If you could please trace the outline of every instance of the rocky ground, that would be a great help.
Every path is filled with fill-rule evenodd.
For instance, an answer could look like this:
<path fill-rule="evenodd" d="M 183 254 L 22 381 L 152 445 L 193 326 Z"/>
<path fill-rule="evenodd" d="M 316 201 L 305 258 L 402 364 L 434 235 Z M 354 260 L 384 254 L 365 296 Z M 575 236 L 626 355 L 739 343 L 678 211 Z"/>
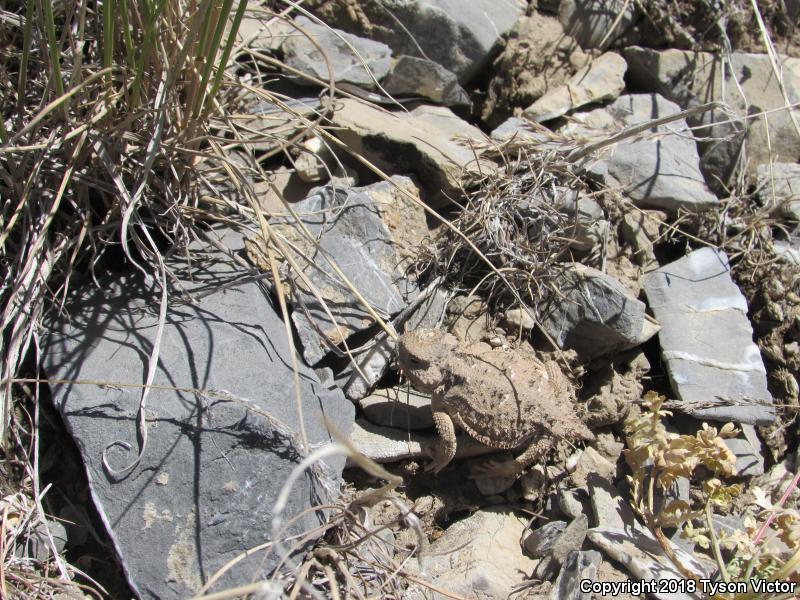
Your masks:
<path fill-rule="evenodd" d="M 761 27 L 749 3 L 582 0 L 428 0 L 313 0 L 287 18 L 251 10 L 238 33 L 251 58 L 234 66 L 252 92 L 237 92 L 239 133 L 248 140 L 231 151 L 231 163 L 253 181 L 249 192 L 268 218 L 260 227 L 212 228 L 190 255 L 168 256 L 180 292 L 160 316 L 158 285 L 134 271 L 75 280 L 65 312 L 47 317 L 42 367 L 49 378 L 116 385 L 54 385 L 41 476 L 55 486 L 47 509 L 69 526 L 34 550 L 43 561 L 55 547 L 120 597 L 177 598 L 266 580 L 259 592 L 397 597 L 590 598 L 579 582 L 656 581 L 655 598 L 703 597 L 684 585 L 697 578 L 741 579 L 748 574 L 798 582 L 798 569 L 787 562 L 799 549 L 797 415 L 800 360 L 800 127 L 794 105 L 800 101 L 800 67 L 794 29 L 800 2 L 762 2 Z M 514 397 L 524 398 L 525 417 L 554 439 L 554 448 L 518 475 L 491 476 L 491 461 L 512 460 L 522 449 L 491 449 L 460 432 L 454 460 L 436 475 L 425 471 L 438 445 L 430 392 L 412 388 L 397 362 L 397 335 L 422 328 L 449 330 L 459 345 L 434 348 L 443 382 L 431 388 L 439 400 L 455 389 L 472 409 L 482 391 L 498 392 L 496 414 L 482 406 L 478 431 L 501 443 L 514 437 L 492 428 L 492 418 L 513 421 Z M 476 380 L 474 356 L 510 356 L 552 361 L 570 384 L 554 393 L 546 410 L 491 360 Z M 593 433 L 589 442 L 558 433 L 565 414 L 576 415 Z M 295 131 L 283 155 L 262 154 L 258 143 Z M 304 458 L 337 439 L 351 450 L 317 455 L 312 468 L 298 469 Z M 202 178 L 212 196 L 238 193 L 226 181 Z M 287 295 L 293 338 L 288 341 L 278 295 Z M 282 263 L 271 262 L 265 243 L 266 232 Z"/>

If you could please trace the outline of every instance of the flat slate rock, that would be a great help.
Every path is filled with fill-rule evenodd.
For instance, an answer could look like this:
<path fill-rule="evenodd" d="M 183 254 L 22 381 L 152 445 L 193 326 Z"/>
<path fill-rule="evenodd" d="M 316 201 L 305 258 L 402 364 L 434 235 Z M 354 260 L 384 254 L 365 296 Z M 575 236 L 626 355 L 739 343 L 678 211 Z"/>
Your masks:
<path fill-rule="evenodd" d="M 576 73 L 566 82 L 549 91 L 523 111 L 524 115 L 538 122 L 542 122 L 554 119 L 582 106 L 607 100 L 614 100 L 625 88 L 624 75 L 628 65 L 618 53 L 607 52 L 592 61 Z"/>
<path fill-rule="evenodd" d="M 384 90 L 390 94 L 400 96 L 420 96 L 446 106 L 471 106 L 471 101 L 469 95 L 460 85 L 455 74 L 435 62 L 421 58 L 403 55 L 397 58 L 389 73 L 381 83 Z"/>
<path fill-rule="evenodd" d="M 70 297 L 64 318 L 49 320 L 43 346 L 45 372 L 53 379 L 107 382 L 104 386 L 77 383 L 52 385 L 53 401 L 80 449 L 87 473 L 92 497 L 134 593 L 141 598 L 184 598 L 193 596 L 210 576 L 239 554 L 270 540 L 274 503 L 283 483 L 304 455 L 300 440 L 290 356 L 283 325 L 264 288 L 237 267 L 215 255 L 195 255 L 191 280 L 184 264 L 170 264 L 192 296 L 193 302 L 170 302 L 153 383 L 145 409 L 147 441 L 140 463 L 127 470 L 137 454 L 137 413 L 150 355 L 156 337 L 160 291 L 136 273 L 102 276 L 102 290 L 89 282 Z M 299 363 L 303 418 L 310 444 L 327 443 L 331 439 L 320 418 L 327 417 L 343 435 L 349 435 L 355 410 L 338 389 L 326 389 L 312 370 Z M 315 477 L 306 472 L 296 483 L 283 516 L 289 518 L 314 505 L 328 501 L 343 468 L 344 457 L 336 457 Z M 276 565 L 281 552 L 258 552 L 232 567 L 211 589 L 220 590 L 263 577 Z M 288 530 L 297 533 L 316 527 L 320 519 L 309 513 Z M 241 241 L 226 235 L 226 241 L 234 250 L 241 249 Z M 110 468 L 122 473 L 114 475 L 102 465 L 105 448 Z"/>
<path fill-rule="evenodd" d="M 502 37 L 525 12 L 525 4 L 516 0 L 470 0 L 466 2 L 459 0 L 360 0 L 358 4 L 359 20 L 350 16 L 348 3 L 316 0 L 315 5 L 322 5 L 316 12 L 325 22 L 385 43 L 391 47 L 395 55 L 406 55 L 426 58 L 439 64 L 457 75 L 459 82 L 466 83 L 490 63 L 495 49 Z"/>
<path fill-rule="evenodd" d="M 684 402 L 684 412 L 698 418 L 761 425 L 771 424 L 775 418 L 773 399 L 767 388 L 766 371 L 747 316 L 748 307 L 745 298 L 731 278 L 728 258 L 724 252 L 709 248 L 702 248 L 647 275 L 644 284 L 649 305 L 662 327 L 659 338 L 673 393 Z"/>
<path fill-rule="evenodd" d="M 331 118 L 332 132 L 352 150 L 370 160 L 379 167 L 391 173 L 414 173 L 427 191 L 426 202 L 433 206 L 452 205 L 451 197 L 458 197 L 461 193 L 461 180 L 464 169 L 477 173 L 491 173 L 497 169 L 493 162 L 476 158 L 480 153 L 479 146 L 485 143 L 486 137 L 479 129 L 457 116 L 448 107 L 425 105 L 419 106 L 408 112 L 387 112 L 362 101 L 346 98 L 337 102 L 337 109 Z"/>
<path fill-rule="evenodd" d="M 758 165 L 770 162 L 795 162 L 800 154 L 800 142 L 789 110 L 781 110 L 786 104 L 781 86 L 783 84 L 789 103 L 800 103 L 800 59 L 777 55 L 781 76 L 779 84 L 768 54 L 734 52 L 723 57 L 711 53 L 674 49 L 660 50 L 631 46 L 623 51 L 628 64 L 628 79 L 639 88 L 659 93 L 684 108 L 713 101 L 719 102 L 720 106 L 689 119 L 696 136 L 707 139 L 700 144 L 703 169 L 711 182 L 717 177 L 726 182 L 739 163 L 743 141 L 746 145 L 748 170 L 752 173 Z M 746 115 L 769 111 L 767 115 L 745 120 Z"/>
<path fill-rule="evenodd" d="M 718 199 L 709 189 L 701 171 L 697 146 L 683 118 L 658 127 L 637 138 L 626 139 L 606 150 L 598 160 L 588 160 L 585 169 L 608 187 L 620 188 L 636 206 L 644 208 L 658 208 L 675 215 L 680 209 L 699 213 L 718 205 Z M 621 96 L 607 107 L 574 115 L 574 121 L 560 130 L 561 134 L 605 140 L 609 134 L 658 118 L 674 115 L 680 111 L 679 106 L 657 94 L 631 94 Z"/>
<path fill-rule="evenodd" d="M 286 65 L 327 82 L 332 75 L 335 82 L 346 82 L 370 89 L 374 87 L 374 81 L 383 78 L 389 71 L 392 52 L 390 48 L 383 43 L 359 37 L 345 32 L 320 25 L 303 16 L 298 16 L 296 22 L 313 40 L 298 32 L 286 38 L 281 47 L 284 53 Z M 324 56 L 318 48 L 317 44 L 325 51 Z M 307 82 L 299 78 L 300 83 Z"/>
<path fill-rule="evenodd" d="M 289 271 L 293 283 L 292 300 L 294 307 L 292 318 L 303 346 L 303 357 L 312 365 L 320 361 L 331 349 L 349 338 L 352 334 L 366 329 L 375 324 L 374 318 L 348 286 L 348 280 L 381 318 L 387 319 L 404 309 L 418 288 L 404 277 L 404 272 L 417 245 L 428 232 L 423 209 L 402 195 L 401 189 L 418 198 L 419 192 L 410 178 L 395 175 L 390 181 L 383 181 L 368 186 L 347 189 L 332 185 L 317 188 L 306 198 L 294 204 L 293 209 L 309 232 L 319 241 L 317 247 L 299 233 L 294 218 L 275 217 L 270 222 L 294 244 L 293 257 L 303 274 Z M 322 298 L 336 322 L 332 320 L 318 297 Z M 331 261 L 345 277 L 337 273 Z M 309 282 L 315 286 L 316 292 L 310 287 Z"/>
<path fill-rule="evenodd" d="M 537 308 L 540 325 L 555 341 L 562 348 L 574 349 L 585 360 L 634 347 L 646 341 L 657 332 L 657 328 L 646 319 L 644 303 L 635 298 L 618 280 L 595 269 L 576 263 L 564 272 L 555 282 L 559 293 L 553 293 Z"/>

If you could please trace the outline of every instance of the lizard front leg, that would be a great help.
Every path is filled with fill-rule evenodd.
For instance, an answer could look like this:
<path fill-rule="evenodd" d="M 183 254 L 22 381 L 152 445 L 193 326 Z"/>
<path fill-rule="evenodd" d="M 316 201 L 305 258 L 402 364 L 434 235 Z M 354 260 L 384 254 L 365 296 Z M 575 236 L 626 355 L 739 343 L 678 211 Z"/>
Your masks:
<path fill-rule="evenodd" d="M 433 449 L 433 461 L 426 466 L 425 471 L 437 474 L 455 457 L 457 444 L 455 430 L 453 422 L 449 415 L 444 410 L 433 410 L 433 419 L 438 434 L 438 438 Z"/>

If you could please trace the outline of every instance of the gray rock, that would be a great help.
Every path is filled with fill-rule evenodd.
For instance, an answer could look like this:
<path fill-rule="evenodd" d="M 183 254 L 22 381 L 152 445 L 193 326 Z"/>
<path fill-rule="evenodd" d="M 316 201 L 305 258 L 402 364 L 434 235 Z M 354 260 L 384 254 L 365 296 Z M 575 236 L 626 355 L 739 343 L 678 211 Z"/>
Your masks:
<path fill-rule="evenodd" d="M 534 558 L 541 558 L 550 551 L 555 543 L 567 526 L 567 522 L 563 521 L 550 521 L 532 531 L 525 538 L 523 543 L 525 550 L 531 554 Z"/>
<path fill-rule="evenodd" d="M 423 434 L 405 429 L 383 427 L 375 425 L 365 419 L 357 419 L 352 429 L 350 440 L 359 453 L 378 463 L 389 463 L 409 459 L 430 458 L 432 449 L 436 442 L 436 436 Z M 467 435 L 458 436 L 456 459 L 470 458 L 496 452 L 496 449 L 481 444 Z"/>
<path fill-rule="evenodd" d="M 290 23 L 282 19 L 278 19 L 264 11 L 246 11 L 237 31 L 236 42 L 257 50 L 271 52 L 277 51 L 288 37 L 295 35 L 300 35 Z"/>
<path fill-rule="evenodd" d="M 637 528 L 644 527 L 639 524 L 627 500 L 607 478 L 596 475 L 590 475 L 587 479 L 593 514 L 597 527 L 622 529 Z"/>
<path fill-rule="evenodd" d="M 764 457 L 761 448 L 761 442 L 758 437 L 755 427 L 751 425 L 744 424 L 740 426 L 743 432 L 737 437 L 726 439 L 725 442 L 728 447 L 736 456 L 736 468 L 737 476 L 741 477 L 762 475 L 764 472 Z"/>
<path fill-rule="evenodd" d="M 58 554 L 62 553 L 67 543 L 68 539 L 66 528 L 61 522 L 47 518 L 46 522 L 40 522 L 31 533 L 29 537 L 22 542 L 24 536 L 18 537 L 13 551 L 16 558 L 30 558 L 40 562 L 45 562 L 53 558 L 53 547 Z M 53 544 L 51 545 L 50 538 L 52 538 Z"/>
<path fill-rule="evenodd" d="M 409 56 L 400 56 L 392 66 L 389 73 L 381 83 L 384 90 L 390 94 L 398 96 L 421 96 L 446 106 L 471 106 L 471 101 L 466 91 L 461 87 L 455 74 L 435 62 L 426 59 Z"/>
<path fill-rule="evenodd" d="M 800 266 L 800 242 L 796 241 L 789 242 L 780 240 L 773 242 L 773 247 L 777 257 L 784 262 L 790 262 Z"/>
<path fill-rule="evenodd" d="M 542 125 L 534 122 L 516 117 L 510 117 L 490 132 L 490 138 L 497 143 L 505 143 L 512 140 L 526 143 L 533 142 L 540 145 L 550 145 L 555 148 L 558 147 L 558 142 L 552 133 Z"/>
<path fill-rule="evenodd" d="M 637 263 L 649 270 L 659 267 L 654 253 L 653 245 L 660 237 L 660 226 L 667 220 L 667 215 L 660 211 L 646 211 L 632 210 L 625 213 L 620 224 L 620 232 L 625 241 L 633 247 L 635 252 L 634 257 Z"/>
<path fill-rule="evenodd" d="M 627 530 L 603 527 L 590 530 L 588 534 L 589 539 L 607 555 L 625 567 L 634 578 L 647 581 L 684 580 L 682 575 L 672 564 L 665 554 L 658 542 L 649 532 L 638 530 Z M 695 556 L 672 544 L 672 550 L 682 565 L 705 579 L 711 571 L 710 566 L 699 561 Z M 674 591 L 659 593 L 656 589 L 654 593 L 648 594 L 660 600 L 697 600 L 702 596 Z M 653 584 L 658 588 L 658 584 Z"/>
<path fill-rule="evenodd" d="M 353 352 L 353 360 L 347 362 L 346 366 L 337 374 L 337 382 L 351 400 L 360 400 L 367 395 L 384 375 L 395 358 L 397 344 L 382 329 L 366 346 L 366 350 Z M 435 328 L 441 321 L 449 295 L 438 287 L 432 290 L 428 289 L 420 293 L 425 297 L 417 296 L 410 307 L 412 313 L 404 325 L 409 330 L 426 327 Z M 355 368 L 354 363 L 360 368 Z"/>
<path fill-rule="evenodd" d="M 374 162 L 379 167 L 389 172 L 415 173 L 429 193 L 425 200 L 430 204 L 439 206 L 450 203 L 446 195 L 458 196 L 463 168 L 475 172 L 492 172 L 496 169 L 487 161 L 476 160 L 476 151 L 470 147 L 469 140 L 480 142 L 486 138 L 481 131 L 458 117 L 449 108 L 427 105 L 418 107 L 409 112 L 389 113 L 357 100 L 343 99 L 337 103 L 338 109 L 331 118 L 332 124 L 338 128 L 334 132 L 350 149 Z"/>
<path fill-rule="evenodd" d="M 333 79 L 336 83 L 345 82 L 367 88 L 375 88 L 374 81 L 382 79 L 389 71 L 392 52 L 388 46 L 380 42 L 363 38 L 318 24 L 303 16 L 298 16 L 294 21 L 314 40 L 315 44 L 305 35 L 293 35 L 286 38 L 281 47 L 284 53 L 284 62 L 289 66 L 326 82 L 331 78 L 325 58 L 329 60 L 331 66 Z M 298 83 L 307 83 L 305 79 L 299 78 Z M 317 44 L 324 50 L 324 55 L 318 50 Z"/>
<path fill-rule="evenodd" d="M 576 263 L 562 274 L 555 284 L 560 293 L 549 296 L 538 309 L 540 326 L 558 343 L 559 347 L 576 350 L 584 360 L 636 346 L 648 340 L 657 331 L 645 317 L 645 304 L 633 297 L 619 281 L 594 269 Z"/>
<path fill-rule="evenodd" d="M 431 544 L 429 549 L 430 555 L 426 557 L 426 579 L 436 586 L 468 598 L 505 598 L 513 587 L 523 583 L 536 566 L 536 561 L 526 556 L 519 545 L 525 529 L 525 520 L 516 515 L 510 507 L 501 506 L 481 510 L 450 526 L 441 537 Z"/>
<path fill-rule="evenodd" d="M 624 76 L 627 66 L 625 60 L 617 53 L 607 52 L 591 62 L 576 73 L 565 83 L 549 91 L 524 110 L 523 114 L 538 122 L 543 122 L 557 118 L 575 109 L 585 105 L 617 98 L 625 87 Z"/>
<path fill-rule="evenodd" d="M 551 579 L 567 558 L 569 554 L 578 550 L 582 547 L 588 531 L 588 517 L 582 514 L 571 521 L 555 539 L 546 552 L 543 559 L 537 566 L 532 575 L 533 579 L 547 580 Z"/>
<path fill-rule="evenodd" d="M 785 102 L 767 54 L 732 53 L 724 58 L 709 53 L 669 49 L 661 51 L 629 46 L 624 53 L 629 65 L 629 78 L 638 86 L 661 94 L 684 108 L 712 101 L 721 102 L 721 107 L 690 119 L 690 125 L 700 128 L 694 131 L 696 136 L 711 140 L 701 144 L 704 171 L 710 183 L 718 180 L 727 183 L 735 172 L 740 159 L 743 140 L 751 174 L 757 165 L 772 161 L 794 162 L 800 154 L 800 141 L 788 110 L 771 111 L 767 118 L 743 119 L 748 114 L 784 107 Z M 800 59 L 780 56 L 780 68 L 790 104 L 800 102 Z M 721 123 L 712 127 L 699 126 Z M 769 134 L 765 122 L 769 122 Z"/>
<path fill-rule="evenodd" d="M 403 276 L 404 260 L 410 260 L 412 249 L 428 231 L 422 209 L 403 196 L 399 188 L 414 196 L 419 193 L 410 178 L 396 176 L 390 181 L 347 190 L 332 186 L 319 187 L 307 198 L 292 206 L 308 230 L 318 241 L 318 248 L 300 233 L 293 218 L 277 217 L 270 220 L 275 228 L 294 243 L 293 257 L 302 272 L 288 271 L 292 281 L 293 319 L 303 346 L 303 356 L 309 364 L 318 363 L 332 347 L 340 344 L 352 334 L 372 326 L 374 319 L 329 262 L 333 262 L 382 318 L 386 319 L 405 308 L 416 287 Z M 336 322 L 332 322 L 324 307 L 309 284 L 314 286 Z M 380 357 L 380 363 L 385 365 L 385 357 Z"/>
<path fill-rule="evenodd" d="M 622 441 L 618 441 L 612 431 L 609 430 L 605 431 L 595 431 L 595 441 L 590 444 L 595 448 L 600 455 L 611 463 L 616 464 L 620 457 L 625 446 Z"/>
<path fill-rule="evenodd" d="M 701 172 L 697 146 L 688 134 L 688 125 L 683 118 L 649 131 L 653 134 L 625 140 L 611 147 L 599 160 L 587 160 L 586 168 L 591 175 L 610 187 L 620 187 L 637 207 L 662 209 L 675 215 L 681 208 L 691 212 L 706 210 L 718 204 L 718 199 L 709 189 Z M 580 135 L 605 139 L 610 133 L 657 118 L 673 115 L 681 111 L 678 105 L 656 94 L 632 94 L 621 96 L 607 107 L 575 115 L 575 122 L 559 130 L 564 135 Z"/>
<path fill-rule="evenodd" d="M 583 488 L 573 488 L 571 489 L 560 489 L 558 492 L 558 506 L 562 513 L 570 519 L 574 519 L 583 514 L 589 514 L 591 511 L 591 505 L 587 489 Z"/>
<path fill-rule="evenodd" d="M 747 301 L 731 278 L 727 255 L 723 252 L 707 247 L 698 250 L 646 276 L 644 286 L 649 304 L 662 327 L 659 338 L 671 385 L 678 399 L 683 402 L 683 411 L 697 418 L 765 425 L 775 421 L 775 411 L 772 398 L 767 388 L 766 372 L 759 349 L 753 341 L 752 327 L 747 317 Z"/>
<path fill-rule="evenodd" d="M 616 472 L 616 465 L 604 457 L 591 446 L 588 446 L 584 449 L 578 451 L 578 456 L 573 469 L 568 469 L 570 472 L 570 479 L 577 488 L 586 487 L 587 483 L 587 478 L 592 474 L 611 480 Z"/>
<path fill-rule="evenodd" d="M 625 34 L 633 25 L 636 19 L 635 3 L 622 0 L 561 0 L 559 7 L 559 19 L 566 33 L 575 38 L 584 49 L 606 49 L 619 37 Z M 624 12 L 615 30 L 611 31 L 611 27 L 615 22 L 623 8 Z"/>
<path fill-rule="evenodd" d="M 377 425 L 402 429 L 425 429 L 433 426 L 433 421 L 430 396 L 405 387 L 395 387 L 378 390 L 359 401 L 361 407 L 366 418 Z"/>
<path fill-rule="evenodd" d="M 587 551 L 574 551 L 569 554 L 563 564 L 562 569 L 552 588 L 549 599 L 554 600 L 592 600 L 592 594 L 581 592 L 581 581 L 597 581 L 597 571 L 602 561 L 602 557 L 599 552 L 592 550 Z"/>
<path fill-rule="evenodd" d="M 504 319 L 507 326 L 513 331 L 529 331 L 535 327 L 535 320 L 527 311 L 519 307 L 515 308 L 510 308 L 504 312 Z"/>
<path fill-rule="evenodd" d="M 242 268 L 214 252 L 190 267 L 174 258 L 169 265 L 194 301 L 170 303 L 160 343 L 158 363 L 143 413 L 146 420 L 146 444 L 137 438 L 137 417 L 152 347 L 157 335 L 159 287 L 135 274 L 102 277 L 102 289 L 89 284 L 73 293 L 67 306 L 70 319 L 49 319 L 43 364 L 48 377 L 77 382 L 53 386 L 53 401 L 80 449 L 88 476 L 90 492 L 134 593 L 142 598 L 183 598 L 196 593 L 204 580 L 236 556 L 270 539 L 274 504 L 281 487 L 306 452 L 299 440 L 300 417 L 295 407 L 292 371 L 285 329 L 265 290 L 250 278 L 242 279 Z M 324 415 L 344 435 L 350 431 L 354 408 L 338 390 L 322 387 L 313 371 L 299 364 L 302 417 L 310 444 L 331 441 L 322 419 Z M 284 517 L 290 517 L 320 502 L 329 502 L 345 457 L 329 459 L 327 476 L 318 468 L 300 477 L 291 493 Z M 268 575 L 284 552 L 256 555 L 238 562 L 211 589 L 225 589 Z M 318 526 L 317 514 L 310 512 L 287 530 L 286 535 Z M 222 242 L 238 253 L 243 246 L 237 236 L 228 235 Z M 79 384 L 78 380 L 108 382 L 103 386 Z M 133 463 L 140 445 L 144 446 L 140 462 Z M 110 470 L 103 466 L 106 453 Z"/>
<path fill-rule="evenodd" d="M 466 83 L 490 62 L 496 44 L 524 12 L 524 5 L 514 0 L 473 0 L 466 2 L 455 0 L 360 0 L 358 8 L 363 17 L 357 21 L 348 16 L 347 5 L 340 3 L 330 3 L 322 17 L 327 22 L 388 44 L 396 55 L 420 56 L 435 62 L 456 74 L 461 83 Z M 368 33 L 364 28 L 365 23 L 370 24 Z"/>
<path fill-rule="evenodd" d="M 756 175 L 760 199 L 764 205 L 770 207 L 770 213 L 775 216 L 785 217 L 800 222 L 800 164 L 794 163 L 775 163 L 758 165 Z"/>
<path fill-rule="evenodd" d="M 597 202 L 583 191 L 562 186 L 541 187 L 518 204 L 518 211 L 525 220 L 528 238 L 531 242 L 540 243 L 541 239 L 555 230 L 547 226 L 553 221 L 549 216 L 552 207 L 569 218 L 563 232 L 558 234 L 570 237 L 569 247 L 578 252 L 589 252 L 599 244 L 606 236 L 608 228 L 608 221 L 604 219 L 604 212 Z"/>

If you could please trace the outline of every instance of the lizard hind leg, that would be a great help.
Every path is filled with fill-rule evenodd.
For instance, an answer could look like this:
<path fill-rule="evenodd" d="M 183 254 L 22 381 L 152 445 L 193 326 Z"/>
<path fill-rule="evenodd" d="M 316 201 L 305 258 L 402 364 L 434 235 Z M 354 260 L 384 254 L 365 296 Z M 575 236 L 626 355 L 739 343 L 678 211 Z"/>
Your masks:
<path fill-rule="evenodd" d="M 532 443 L 522 454 L 512 461 L 488 461 L 482 465 L 476 466 L 473 470 L 473 478 L 498 477 L 508 477 L 517 475 L 523 471 L 532 464 L 543 458 L 553 446 L 553 440 L 547 436 Z"/>
<path fill-rule="evenodd" d="M 433 461 L 426 466 L 425 471 L 437 474 L 455 457 L 456 451 L 456 438 L 454 425 L 452 420 L 446 412 L 434 409 L 433 416 L 434 423 L 439 437 L 433 450 Z"/>

